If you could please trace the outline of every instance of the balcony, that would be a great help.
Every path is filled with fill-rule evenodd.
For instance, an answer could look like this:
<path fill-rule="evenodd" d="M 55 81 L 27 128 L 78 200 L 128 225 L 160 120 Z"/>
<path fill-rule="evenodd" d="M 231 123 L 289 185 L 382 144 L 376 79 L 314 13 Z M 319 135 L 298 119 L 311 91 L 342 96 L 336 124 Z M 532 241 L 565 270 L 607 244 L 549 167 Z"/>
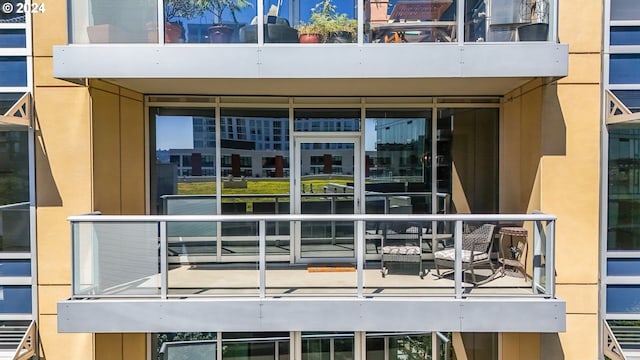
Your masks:
<path fill-rule="evenodd" d="M 69 6 L 70 45 L 54 47 L 54 76 L 61 78 L 106 78 L 115 83 L 146 93 L 212 93 L 217 91 L 205 82 L 193 84 L 194 79 L 251 79 L 253 88 L 257 80 L 282 79 L 384 79 L 392 82 L 399 79 L 446 79 L 449 83 L 439 83 L 430 95 L 437 95 L 445 84 L 450 95 L 502 95 L 532 77 L 562 77 L 567 75 L 568 46 L 557 43 L 557 0 L 496 0 L 489 2 L 474 0 L 368 0 L 362 3 L 351 0 L 329 0 L 299 3 L 292 0 L 273 0 L 143 1 L 72 0 Z M 485 89 L 458 83 L 454 79 L 483 81 Z M 486 82 L 486 78 L 504 78 L 500 88 Z M 162 79 L 190 78 L 191 85 L 173 81 L 166 83 Z M 247 94 L 257 91 L 248 86 Z M 397 87 L 407 89 L 399 81 Z"/>
<path fill-rule="evenodd" d="M 537 213 L 526 215 L 410 215 L 404 214 L 330 215 L 193 215 L 115 216 L 87 215 L 69 217 L 72 227 L 73 276 L 71 297 L 58 303 L 58 324 L 60 332 L 161 332 L 184 331 L 376 331 L 533 332 L 559 332 L 565 330 L 565 302 L 555 297 L 554 270 L 555 216 Z M 489 260 L 476 268 L 473 275 L 463 262 L 464 247 L 473 228 L 482 228 L 481 224 L 503 229 L 490 232 Z M 492 270 L 506 263 L 504 249 L 514 249 L 514 239 L 504 237 L 506 226 L 526 228 L 520 253 L 521 272 Z M 392 242 L 417 246 L 421 250 L 410 258 L 384 257 Z M 436 269 L 434 255 L 446 250 L 454 256 L 446 273 L 442 261 Z M 208 259 L 188 258 L 195 253 L 209 255 Z M 401 223 L 412 225 L 404 231 L 398 230 Z"/>

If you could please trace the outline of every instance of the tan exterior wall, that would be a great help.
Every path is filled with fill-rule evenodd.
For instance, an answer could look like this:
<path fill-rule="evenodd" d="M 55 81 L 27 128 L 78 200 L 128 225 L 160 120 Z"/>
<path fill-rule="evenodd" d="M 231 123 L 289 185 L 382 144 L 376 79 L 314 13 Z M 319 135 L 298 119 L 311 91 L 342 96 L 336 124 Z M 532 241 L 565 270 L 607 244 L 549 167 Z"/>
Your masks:
<path fill-rule="evenodd" d="M 553 359 L 541 357 L 540 350 L 540 334 L 530 333 L 501 333 L 498 342 L 499 350 L 499 358 L 505 360 L 509 359 L 530 360 Z"/>
<path fill-rule="evenodd" d="M 38 284 L 39 330 L 42 346 L 42 355 L 49 359 L 92 359 L 94 340 L 96 345 L 95 359 L 112 359 L 110 352 L 125 354 L 117 359 L 146 359 L 146 337 L 142 334 L 118 334 L 119 343 L 103 347 L 97 346 L 104 343 L 103 335 L 81 334 L 58 334 L 57 329 L 57 315 L 56 302 L 69 296 L 71 292 L 70 230 L 66 218 L 71 215 L 99 210 L 106 214 L 144 214 L 144 178 L 140 175 L 144 167 L 144 123 L 142 95 L 115 88 L 115 93 L 103 90 L 105 83 L 88 88 L 50 79 L 50 57 L 35 60 L 37 128 L 36 161 L 37 177 Z M 92 138 L 91 133 L 100 135 Z M 94 162 L 91 158 L 101 158 Z"/>
<path fill-rule="evenodd" d="M 559 334 L 546 334 L 539 336 L 540 359 L 598 359 L 599 198 L 600 182 L 600 81 L 602 29 L 602 2 L 560 1 L 560 41 L 570 45 L 569 76 L 556 82 L 540 79 L 531 82 L 505 96 L 502 112 L 501 133 L 501 212 L 530 212 L 538 209 L 558 216 L 556 227 L 556 289 L 558 296 L 567 302 L 567 332 Z M 522 346 L 521 338 L 512 334 L 503 334 L 501 343 L 502 359 L 531 359 L 527 352 L 514 353 L 515 349 Z M 592 24 L 586 28 L 580 24 Z"/>
<path fill-rule="evenodd" d="M 146 334 L 118 333 L 113 334 L 95 334 L 95 360 L 143 360 L 147 359 L 146 354 Z"/>

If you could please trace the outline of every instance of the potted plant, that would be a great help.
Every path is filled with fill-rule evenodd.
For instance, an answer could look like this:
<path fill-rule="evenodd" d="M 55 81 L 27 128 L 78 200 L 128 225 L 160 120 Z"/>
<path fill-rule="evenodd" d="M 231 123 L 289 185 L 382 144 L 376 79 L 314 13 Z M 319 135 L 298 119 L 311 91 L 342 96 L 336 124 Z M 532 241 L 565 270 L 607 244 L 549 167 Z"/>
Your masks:
<path fill-rule="evenodd" d="M 297 28 L 300 34 L 316 33 L 320 35 L 320 41 L 325 43 L 329 42 L 334 43 L 354 42 L 357 37 L 357 20 L 349 18 L 346 13 L 338 14 L 332 0 L 322 0 L 314 6 L 311 11 L 312 13 L 309 24 L 305 24 Z"/>
<path fill-rule="evenodd" d="M 213 15 L 213 23 L 208 29 L 210 42 L 217 43 L 221 43 L 230 42 L 232 34 L 238 23 L 236 12 L 253 5 L 247 0 L 192 0 L 205 12 L 211 12 Z M 227 24 L 223 24 L 223 16 L 227 9 L 228 9 L 232 17 L 235 26 Z"/>
<path fill-rule="evenodd" d="M 317 25 L 309 23 L 310 24 L 303 24 L 297 27 L 298 32 L 299 36 L 299 43 L 320 43 L 322 40 L 321 35 L 321 31 Z"/>

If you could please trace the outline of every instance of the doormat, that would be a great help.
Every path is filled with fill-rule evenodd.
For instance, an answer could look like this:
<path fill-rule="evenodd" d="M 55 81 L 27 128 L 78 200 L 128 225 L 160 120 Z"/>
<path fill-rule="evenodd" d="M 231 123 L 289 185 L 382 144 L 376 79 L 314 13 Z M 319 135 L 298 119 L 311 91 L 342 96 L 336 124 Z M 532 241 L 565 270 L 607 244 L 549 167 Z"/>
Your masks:
<path fill-rule="evenodd" d="M 319 263 L 315 264 L 309 264 L 307 267 L 308 272 L 355 272 L 356 268 L 354 264 L 348 263 Z"/>

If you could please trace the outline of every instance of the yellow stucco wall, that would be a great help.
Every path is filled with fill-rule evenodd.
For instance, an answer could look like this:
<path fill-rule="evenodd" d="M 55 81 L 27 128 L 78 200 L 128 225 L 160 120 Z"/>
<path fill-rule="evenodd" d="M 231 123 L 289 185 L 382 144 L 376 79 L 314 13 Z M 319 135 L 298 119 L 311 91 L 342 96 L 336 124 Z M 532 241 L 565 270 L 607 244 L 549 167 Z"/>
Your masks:
<path fill-rule="evenodd" d="M 558 216 L 556 227 L 556 289 L 558 296 L 567 302 L 567 332 L 559 334 L 544 334 L 538 339 L 541 359 L 598 359 L 599 196 L 600 184 L 600 93 L 601 43 L 602 3 L 571 0 L 560 1 L 560 41 L 569 44 L 569 76 L 556 82 L 546 79 L 537 79 L 505 96 L 502 112 L 501 131 L 501 193 L 500 206 L 502 212 L 528 212 L 539 209 Z M 502 359 L 529 359 L 531 354 L 523 350 L 521 335 L 503 334 L 501 343 Z M 587 23 L 591 26 L 580 26 Z"/>
<path fill-rule="evenodd" d="M 551 358 L 542 358 L 540 352 L 540 334 L 532 333 L 501 333 L 499 339 L 498 344 L 499 346 L 498 355 L 500 359 L 508 360 L 512 359 L 525 360 L 551 360 Z"/>

